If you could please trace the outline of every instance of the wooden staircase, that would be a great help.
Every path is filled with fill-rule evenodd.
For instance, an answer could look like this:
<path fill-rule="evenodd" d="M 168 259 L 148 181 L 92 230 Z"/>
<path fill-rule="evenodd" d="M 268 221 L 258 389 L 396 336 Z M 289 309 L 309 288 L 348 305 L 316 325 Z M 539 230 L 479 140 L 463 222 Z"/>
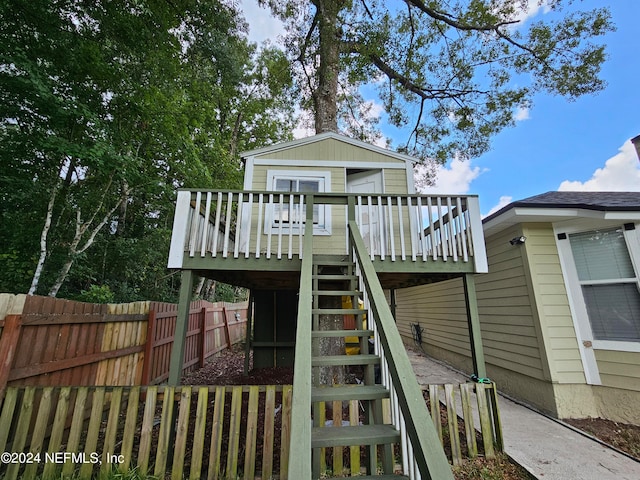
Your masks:
<path fill-rule="evenodd" d="M 342 455 L 342 447 L 355 447 L 365 446 L 365 468 L 368 476 L 357 477 L 363 479 L 406 479 L 410 477 L 394 474 L 395 459 L 393 445 L 401 442 L 400 432 L 393 426 L 384 422 L 382 400 L 391 398 L 389 390 L 379 383 L 380 356 L 370 352 L 369 339 L 374 332 L 364 327 L 367 311 L 359 308 L 343 308 L 343 297 L 351 298 L 350 305 L 358 307 L 360 294 L 354 264 L 348 257 L 315 255 L 313 263 L 313 305 L 312 354 L 313 384 L 311 394 L 314 422 L 311 434 L 311 443 L 313 450 L 313 478 L 318 479 L 322 473 L 324 448 L 333 448 L 334 455 Z M 346 426 L 342 425 L 343 405 L 356 400 L 362 412 L 355 426 L 353 420 Z M 358 338 L 359 354 L 347 356 L 344 351 L 344 340 L 347 336 Z M 325 405 L 330 405 L 333 410 L 333 426 L 322 425 Z M 355 317 L 355 330 L 346 329 L 342 326 L 344 317 Z M 329 348 L 321 347 L 321 342 L 330 342 Z M 337 479 L 344 472 L 333 472 Z M 352 471 L 351 476 L 361 473 Z M 332 351 L 327 355 L 320 352 Z M 347 376 L 345 370 L 351 372 Z"/>

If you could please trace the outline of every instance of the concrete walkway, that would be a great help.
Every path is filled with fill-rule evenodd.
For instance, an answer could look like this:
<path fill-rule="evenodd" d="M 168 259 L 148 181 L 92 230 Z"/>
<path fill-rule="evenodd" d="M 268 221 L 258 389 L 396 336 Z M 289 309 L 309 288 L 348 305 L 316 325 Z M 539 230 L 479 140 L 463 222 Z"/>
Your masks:
<path fill-rule="evenodd" d="M 535 477 L 542 480 L 640 480 L 640 462 L 635 461 L 583 435 L 568 427 L 501 396 L 499 402 L 506 453 Z M 463 383 L 468 380 L 465 376 L 441 363 L 434 360 L 415 350 L 408 349 L 410 360 L 420 384 Z"/>

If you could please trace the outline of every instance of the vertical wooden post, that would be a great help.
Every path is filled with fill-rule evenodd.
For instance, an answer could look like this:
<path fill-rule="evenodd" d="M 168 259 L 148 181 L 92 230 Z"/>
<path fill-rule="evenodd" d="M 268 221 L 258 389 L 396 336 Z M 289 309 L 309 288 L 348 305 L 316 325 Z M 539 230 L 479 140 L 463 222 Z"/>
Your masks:
<path fill-rule="evenodd" d="M 230 333 L 229 324 L 227 316 L 227 311 L 226 306 L 223 306 L 222 315 L 223 313 L 224 324 L 224 328 L 227 346 L 228 349 L 230 349 L 232 344 L 231 343 L 231 338 Z"/>
<path fill-rule="evenodd" d="M 473 274 L 465 274 L 463 278 L 465 299 L 467 315 L 470 343 L 474 372 L 479 377 L 486 377 L 486 369 L 483 350 L 483 346 L 480 327 L 479 315 L 477 305 L 477 298 Z"/>
<path fill-rule="evenodd" d="M 181 276 L 181 284 L 177 317 L 173 343 L 171 351 L 170 368 L 168 383 L 171 386 L 179 386 L 183 368 L 186 337 L 188 326 L 191 299 L 194 280 L 194 273 L 190 270 L 183 270 Z"/>
<path fill-rule="evenodd" d="M 7 315 L 4 320 L 4 324 L 0 338 L 0 399 L 3 398 L 4 392 L 13 363 L 14 357 L 16 351 L 21 329 L 21 315 Z"/>
<path fill-rule="evenodd" d="M 247 319 L 245 337 L 245 348 L 244 371 L 244 376 L 248 375 L 249 369 L 249 360 L 251 348 L 251 338 L 253 315 L 253 290 L 250 290 L 249 295 L 247 310 Z"/>
<path fill-rule="evenodd" d="M 201 332 L 200 351 L 199 364 L 200 368 L 203 368 L 205 364 L 206 354 L 207 354 L 206 350 L 207 318 L 206 320 L 207 312 L 207 308 L 204 306 L 201 310 Z"/>
<path fill-rule="evenodd" d="M 144 359 L 142 375 L 142 385 L 149 385 L 151 381 L 151 376 L 153 357 L 153 350 L 155 345 L 156 333 L 156 314 L 155 310 L 150 310 L 148 316 L 148 320 L 147 333 L 144 354 Z"/>

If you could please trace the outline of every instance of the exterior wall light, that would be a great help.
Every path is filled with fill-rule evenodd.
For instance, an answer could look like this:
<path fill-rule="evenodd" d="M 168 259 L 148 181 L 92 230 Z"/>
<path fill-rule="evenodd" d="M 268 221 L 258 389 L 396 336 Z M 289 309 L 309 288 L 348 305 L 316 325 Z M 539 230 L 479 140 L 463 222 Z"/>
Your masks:
<path fill-rule="evenodd" d="M 526 239 L 526 237 L 524 236 L 518 236 L 520 237 L 515 237 L 508 242 L 512 245 L 520 245 L 525 243 Z"/>

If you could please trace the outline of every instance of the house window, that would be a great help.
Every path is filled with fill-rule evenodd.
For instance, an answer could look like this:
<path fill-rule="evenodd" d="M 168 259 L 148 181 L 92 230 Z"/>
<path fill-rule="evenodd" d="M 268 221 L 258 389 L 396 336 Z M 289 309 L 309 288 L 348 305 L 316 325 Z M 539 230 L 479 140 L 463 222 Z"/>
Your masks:
<path fill-rule="evenodd" d="M 625 341 L 640 342 L 640 301 L 639 280 L 632 261 L 623 228 L 612 228 L 569 235 L 572 253 L 582 293 L 594 340 Z"/>
<path fill-rule="evenodd" d="M 329 172 L 309 172 L 279 171 L 268 171 L 267 187 L 270 191 L 300 193 L 307 193 L 326 192 L 330 190 L 330 177 Z M 281 206 L 276 196 L 270 228 L 275 229 L 283 228 L 286 232 L 293 228 L 296 233 L 299 225 L 305 226 L 306 221 L 305 212 L 301 211 L 297 198 L 293 204 L 286 203 Z M 314 234 L 330 234 L 330 206 L 313 205 L 313 214 Z"/>

